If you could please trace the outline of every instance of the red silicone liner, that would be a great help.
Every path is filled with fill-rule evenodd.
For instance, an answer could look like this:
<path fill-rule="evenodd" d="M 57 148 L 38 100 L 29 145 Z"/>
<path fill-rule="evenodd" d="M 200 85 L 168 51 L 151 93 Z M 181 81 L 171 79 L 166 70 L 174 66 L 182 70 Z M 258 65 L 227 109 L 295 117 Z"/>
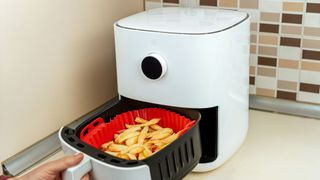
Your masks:
<path fill-rule="evenodd" d="M 134 110 L 122 113 L 116 116 L 107 123 L 104 122 L 103 118 L 98 118 L 93 121 L 84 128 L 82 130 L 80 134 L 80 139 L 90 145 L 96 148 L 100 149 L 101 145 L 109 141 L 113 140 L 114 135 L 120 130 L 125 129 L 125 124 L 137 124 L 134 120 L 136 117 L 140 117 L 144 119 L 149 120 L 153 118 L 159 118 L 161 119 L 158 124 L 163 127 L 171 128 L 176 133 L 180 136 L 190 128 L 194 125 L 195 121 L 191 121 L 191 120 L 183 116 L 171 111 L 159 108 L 146 108 L 144 109 Z"/>

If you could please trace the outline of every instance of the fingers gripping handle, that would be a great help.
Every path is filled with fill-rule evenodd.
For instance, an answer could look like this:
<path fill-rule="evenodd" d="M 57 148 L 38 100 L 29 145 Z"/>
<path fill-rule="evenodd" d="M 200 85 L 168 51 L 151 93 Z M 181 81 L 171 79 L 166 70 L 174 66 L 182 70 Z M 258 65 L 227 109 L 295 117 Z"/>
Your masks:
<path fill-rule="evenodd" d="M 82 177 L 86 174 L 91 171 L 92 167 L 89 157 L 85 155 L 82 161 L 77 165 L 70 168 L 69 168 L 62 173 L 62 179 L 65 180 L 81 180 Z"/>

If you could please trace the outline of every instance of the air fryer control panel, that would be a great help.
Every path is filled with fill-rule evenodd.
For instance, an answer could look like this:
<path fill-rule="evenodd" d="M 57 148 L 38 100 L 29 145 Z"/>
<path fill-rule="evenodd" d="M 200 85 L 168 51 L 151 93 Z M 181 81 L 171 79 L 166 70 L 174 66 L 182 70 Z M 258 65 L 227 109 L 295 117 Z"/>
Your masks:
<path fill-rule="evenodd" d="M 141 63 L 141 69 L 143 73 L 148 79 L 155 80 L 162 78 L 165 75 L 167 68 L 166 62 L 160 55 L 153 53 L 151 54 L 150 54 L 143 59 Z"/>

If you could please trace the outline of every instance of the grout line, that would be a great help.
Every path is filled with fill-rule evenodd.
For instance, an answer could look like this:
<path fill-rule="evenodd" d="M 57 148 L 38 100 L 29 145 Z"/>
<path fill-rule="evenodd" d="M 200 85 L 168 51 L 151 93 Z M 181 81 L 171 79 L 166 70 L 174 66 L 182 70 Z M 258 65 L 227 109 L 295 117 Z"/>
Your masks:
<path fill-rule="evenodd" d="M 299 68 L 299 72 L 298 81 L 299 81 L 297 85 L 297 94 L 296 101 L 301 101 L 299 100 L 300 98 L 300 91 L 301 75 L 302 62 L 303 56 L 303 46 L 304 32 L 305 26 L 306 10 L 307 4 L 306 0 L 304 2 L 304 3 L 302 19 L 302 29 L 301 36 L 300 57 L 298 68 Z"/>

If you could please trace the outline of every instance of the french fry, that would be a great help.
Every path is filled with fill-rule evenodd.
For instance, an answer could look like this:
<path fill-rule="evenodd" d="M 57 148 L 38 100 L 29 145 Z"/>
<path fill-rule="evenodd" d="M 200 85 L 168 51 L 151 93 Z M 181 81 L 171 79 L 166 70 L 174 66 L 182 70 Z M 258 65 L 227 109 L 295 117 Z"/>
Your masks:
<path fill-rule="evenodd" d="M 136 117 L 135 120 L 135 122 L 143 124 L 144 123 L 148 122 L 148 121 L 140 117 Z"/>
<path fill-rule="evenodd" d="M 178 138 L 183 132 L 174 133 L 171 128 L 166 128 L 162 127 L 157 123 L 161 120 L 158 118 L 154 118 L 150 120 L 146 120 L 140 117 L 137 117 L 133 120 L 138 124 L 125 124 L 126 129 L 121 130 L 114 134 L 114 141 L 110 141 L 101 145 L 101 148 L 104 152 L 114 156 L 128 160 L 142 160 L 151 156 L 158 151 L 159 151 Z"/>
<path fill-rule="evenodd" d="M 145 126 L 142 130 L 139 136 L 138 137 L 138 144 L 142 145 L 147 135 L 149 127 L 147 126 Z"/>
<path fill-rule="evenodd" d="M 128 148 L 128 146 L 119 144 L 111 144 L 108 148 L 108 150 L 114 152 L 118 152 Z"/>
<path fill-rule="evenodd" d="M 125 142 L 126 145 L 129 146 L 130 146 L 137 143 L 138 141 L 138 136 L 133 136 L 135 137 L 128 138 Z"/>
<path fill-rule="evenodd" d="M 167 132 L 165 133 L 160 133 L 156 134 L 153 136 L 152 137 L 150 140 L 158 140 L 163 139 L 168 137 L 173 133 L 171 132 Z"/>
<path fill-rule="evenodd" d="M 156 124 L 149 126 L 154 130 L 158 130 L 162 129 L 162 127 Z"/>
<path fill-rule="evenodd" d="M 160 120 L 160 118 L 154 118 L 152 119 L 147 122 L 141 125 L 148 126 L 153 125 L 158 123 Z"/>
<path fill-rule="evenodd" d="M 125 127 L 129 129 L 130 128 L 137 127 L 141 127 L 141 126 L 129 124 L 125 124 Z"/>
<path fill-rule="evenodd" d="M 141 129 L 141 127 L 132 127 L 127 129 L 126 128 L 123 132 L 123 133 L 127 132 L 130 132 L 137 131 Z"/>
<path fill-rule="evenodd" d="M 114 156 L 118 156 L 119 153 L 117 152 L 108 151 L 104 151 L 104 152 Z"/>
<path fill-rule="evenodd" d="M 143 153 L 144 157 L 148 157 L 152 155 L 152 151 L 148 148 L 144 146 L 144 148 Z"/>
<path fill-rule="evenodd" d="M 155 130 L 151 128 L 149 128 L 148 131 L 148 133 L 154 132 Z M 150 125 L 150 127 L 151 127 L 151 126 Z"/>
<path fill-rule="evenodd" d="M 170 128 L 163 128 L 161 129 L 148 134 L 147 137 L 147 138 L 151 138 L 156 135 L 159 134 L 167 134 L 171 135 L 173 132 L 174 131 Z"/>
<path fill-rule="evenodd" d="M 129 152 L 130 150 L 135 148 L 141 145 L 136 144 L 132 144 L 134 145 L 131 145 L 127 148 L 122 150 L 120 153 L 121 154 L 125 154 Z"/>
<path fill-rule="evenodd" d="M 168 145 L 169 144 L 165 144 L 163 143 L 162 145 L 158 146 L 155 150 L 155 152 L 159 151 Z"/>
<path fill-rule="evenodd" d="M 101 146 L 103 150 L 107 150 L 110 145 L 115 143 L 113 141 L 109 141 L 109 142 L 102 144 L 102 146 Z"/>
<path fill-rule="evenodd" d="M 159 146 L 162 144 L 164 144 L 159 140 L 150 140 L 145 144 L 149 144 Z"/>
<path fill-rule="evenodd" d="M 170 136 L 166 138 L 161 140 L 163 143 L 170 144 L 171 143 L 178 138 L 178 134 L 174 134 L 170 135 Z"/>
<path fill-rule="evenodd" d="M 145 123 L 141 124 L 132 125 L 128 124 L 124 125 L 128 128 L 139 127 L 150 126 L 158 123 L 160 120 L 159 118 L 155 118 L 153 119 L 152 119 Z"/>
<path fill-rule="evenodd" d="M 138 145 L 137 147 L 132 148 L 129 152 L 129 153 L 134 154 L 136 154 L 142 152 L 144 149 L 142 145 Z"/>
<path fill-rule="evenodd" d="M 142 152 L 140 154 L 139 152 L 138 159 L 138 160 L 142 160 L 146 158 Z"/>
<path fill-rule="evenodd" d="M 125 140 L 135 136 L 137 136 L 141 133 L 134 131 L 132 132 L 130 131 L 126 132 L 124 132 L 118 136 L 115 140 L 116 143 L 121 143 L 125 141 Z"/>
<path fill-rule="evenodd" d="M 129 156 L 126 154 L 119 154 L 118 157 L 123 159 L 130 160 Z"/>
<path fill-rule="evenodd" d="M 134 155 L 129 153 L 125 154 L 128 156 L 130 160 L 137 160 L 137 157 Z"/>

